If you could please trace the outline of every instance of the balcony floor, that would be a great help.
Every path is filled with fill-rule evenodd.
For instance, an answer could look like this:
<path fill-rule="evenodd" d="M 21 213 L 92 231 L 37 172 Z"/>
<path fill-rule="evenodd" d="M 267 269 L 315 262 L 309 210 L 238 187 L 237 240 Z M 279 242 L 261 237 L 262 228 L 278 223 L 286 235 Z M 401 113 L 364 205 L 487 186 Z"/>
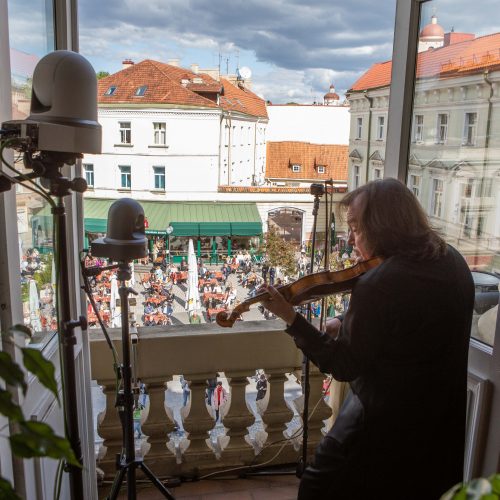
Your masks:
<path fill-rule="evenodd" d="M 254 477 L 247 479 L 216 479 L 182 483 L 179 487 L 169 487 L 169 491 L 176 499 L 189 500 L 295 500 L 297 496 L 299 480 L 295 475 L 270 475 Z M 149 482 L 143 485 L 137 484 L 137 500 L 159 500 L 165 497 Z M 111 485 L 107 484 L 99 489 L 99 498 L 103 499 L 109 492 Z M 122 494 L 117 497 L 121 500 L 128 498 L 124 489 Z"/>

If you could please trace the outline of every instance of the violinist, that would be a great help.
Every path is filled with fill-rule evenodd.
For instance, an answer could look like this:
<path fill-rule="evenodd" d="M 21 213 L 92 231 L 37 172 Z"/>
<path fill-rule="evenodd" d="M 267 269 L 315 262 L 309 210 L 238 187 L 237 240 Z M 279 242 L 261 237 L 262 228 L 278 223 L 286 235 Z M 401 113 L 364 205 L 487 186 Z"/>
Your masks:
<path fill-rule="evenodd" d="M 364 274 L 354 283 L 349 307 L 345 315 L 329 320 L 324 333 L 320 332 L 295 310 L 273 286 L 265 286 L 262 304 L 287 323 L 286 332 L 293 337 L 297 346 L 325 373 L 332 374 L 336 380 L 350 382 L 350 391 L 333 426 L 317 448 L 314 461 L 306 467 L 301 479 L 298 498 L 303 499 L 437 499 L 454 484 L 462 482 L 465 432 L 467 374 L 467 357 L 474 296 L 474 289 L 470 271 L 462 256 L 431 229 L 425 213 L 412 193 L 405 185 L 394 179 L 386 179 L 371 182 L 347 194 L 340 203 L 346 212 L 350 243 L 362 261 L 378 255 L 383 260 L 379 265 Z"/>

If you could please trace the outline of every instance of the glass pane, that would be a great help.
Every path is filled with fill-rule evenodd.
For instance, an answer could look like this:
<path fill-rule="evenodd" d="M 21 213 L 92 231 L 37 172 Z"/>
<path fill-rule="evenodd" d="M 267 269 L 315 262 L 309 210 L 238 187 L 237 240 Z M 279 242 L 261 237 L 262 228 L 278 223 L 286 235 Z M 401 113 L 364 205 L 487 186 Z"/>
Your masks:
<path fill-rule="evenodd" d="M 500 188 L 498 148 L 500 141 L 500 114 L 494 100 L 498 97 L 498 65 L 500 58 L 499 16 L 483 17 L 481 13 L 492 12 L 493 3 L 486 0 L 475 3 L 462 1 L 450 3 L 444 0 L 433 0 L 422 5 L 412 131 L 408 178 L 408 184 L 429 214 L 432 223 L 450 243 L 462 253 L 473 272 L 476 291 L 472 336 L 492 346 L 498 305 L 500 274 Z"/>
<path fill-rule="evenodd" d="M 24 322 L 34 330 L 33 342 L 43 346 L 58 327 L 55 312 L 55 274 L 53 264 L 53 228 L 50 208 L 45 200 L 24 187 L 17 185 L 16 192 L 19 249 L 21 260 L 20 265 Z M 54 50 L 53 6 L 51 0 L 8 0 L 10 44 L 12 103 L 12 119 L 25 119 L 30 113 L 31 91 L 33 71 L 40 58 Z M 18 155 L 14 161 L 14 166 L 17 170 L 26 172 L 30 170 L 23 165 L 22 156 Z"/>

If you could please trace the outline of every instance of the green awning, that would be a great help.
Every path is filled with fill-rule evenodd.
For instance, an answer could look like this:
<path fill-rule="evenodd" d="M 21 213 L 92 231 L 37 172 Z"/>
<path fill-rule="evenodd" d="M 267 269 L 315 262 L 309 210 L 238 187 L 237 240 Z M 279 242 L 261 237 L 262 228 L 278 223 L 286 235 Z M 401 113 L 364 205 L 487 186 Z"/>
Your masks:
<path fill-rule="evenodd" d="M 255 203 L 207 202 L 163 202 L 141 201 L 148 223 L 147 234 L 166 234 L 166 229 L 170 224 L 173 228 L 172 236 L 256 236 L 262 234 L 262 223 Z M 84 208 L 85 230 L 92 232 L 106 232 L 107 218 L 109 208 L 115 200 L 84 198 Z"/>

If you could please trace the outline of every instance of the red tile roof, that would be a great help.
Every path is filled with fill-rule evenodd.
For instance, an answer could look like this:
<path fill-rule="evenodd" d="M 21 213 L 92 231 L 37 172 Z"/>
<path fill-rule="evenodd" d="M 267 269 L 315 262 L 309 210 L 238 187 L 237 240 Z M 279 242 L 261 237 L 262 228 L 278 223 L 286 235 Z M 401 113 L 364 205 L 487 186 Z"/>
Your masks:
<path fill-rule="evenodd" d="M 482 72 L 485 68 L 495 69 L 500 66 L 500 33 L 495 33 L 470 40 L 466 40 L 449 45 L 419 53 L 417 61 L 417 78 L 421 79 L 438 77 L 445 78 L 457 77 L 467 73 Z M 390 85 L 391 79 L 392 60 L 375 64 L 355 82 L 349 92 L 353 92 L 386 86 Z"/>
<path fill-rule="evenodd" d="M 267 142 L 267 151 L 266 178 L 277 179 L 314 179 L 323 180 L 332 179 L 338 181 L 347 181 L 348 153 L 348 145 L 332 145 L 314 144 L 306 142 L 285 141 L 283 142 Z M 293 172 L 291 167 L 294 163 L 301 166 L 300 172 Z M 324 166 L 326 171 L 322 174 L 317 172 L 317 166 Z"/>
<path fill-rule="evenodd" d="M 98 100 L 100 105 L 111 104 L 175 104 L 185 106 L 208 108 L 220 108 L 260 117 L 267 117 L 265 101 L 246 89 L 233 86 L 229 81 L 225 80 L 218 81 L 205 73 L 194 73 L 187 69 L 151 60 L 144 60 L 98 81 Z M 147 86 L 143 96 L 136 96 L 137 88 Z M 111 95 L 104 95 L 112 87 L 117 87 Z M 215 96 L 222 94 L 217 105 Z"/>

